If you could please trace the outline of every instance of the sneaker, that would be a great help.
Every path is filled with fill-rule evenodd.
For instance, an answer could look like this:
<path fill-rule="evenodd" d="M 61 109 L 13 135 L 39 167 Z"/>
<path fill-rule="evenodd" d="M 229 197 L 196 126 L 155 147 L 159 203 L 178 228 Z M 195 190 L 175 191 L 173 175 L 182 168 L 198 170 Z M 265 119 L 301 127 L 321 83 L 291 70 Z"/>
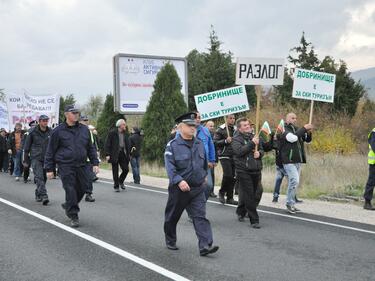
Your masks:
<path fill-rule="evenodd" d="M 87 194 L 85 198 L 85 201 L 88 202 L 95 202 L 95 200 L 92 196 L 92 194 Z"/>
<path fill-rule="evenodd" d="M 175 244 L 171 244 L 167 243 L 166 246 L 169 250 L 178 250 L 179 249 Z"/>
<path fill-rule="evenodd" d="M 49 199 L 47 195 L 43 196 L 42 197 L 42 203 L 45 207 L 49 202 Z"/>
<path fill-rule="evenodd" d="M 209 197 L 216 198 L 217 198 L 217 195 L 213 192 L 212 191 L 209 195 Z"/>
<path fill-rule="evenodd" d="M 114 188 L 115 193 L 116 192 L 120 192 L 120 190 L 117 186 L 117 188 Z"/>
<path fill-rule="evenodd" d="M 296 212 L 294 207 L 293 206 L 287 205 L 286 208 L 287 208 L 287 212 L 291 214 L 295 214 Z"/>
<path fill-rule="evenodd" d="M 28 182 L 27 178 L 26 180 L 25 178 L 24 183 L 27 184 Z"/>
<path fill-rule="evenodd" d="M 224 194 L 219 192 L 219 202 L 223 204 L 225 204 L 225 201 Z"/>
<path fill-rule="evenodd" d="M 217 252 L 219 248 L 219 246 L 208 246 L 210 247 L 206 247 L 200 250 L 200 256 L 206 256 L 213 253 Z"/>
<path fill-rule="evenodd" d="M 42 198 L 41 197 L 36 195 L 35 197 L 35 201 L 38 202 L 42 202 Z"/>
<path fill-rule="evenodd" d="M 237 215 L 238 221 L 243 222 L 245 221 L 245 216 L 241 215 Z"/>
<path fill-rule="evenodd" d="M 18 181 L 20 180 L 19 177 L 15 177 L 15 180 Z"/>
<path fill-rule="evenodd" d="M 273 197 L 272 203 L 273 201 L 273 203 L 277 203 L 278 201 L 278 197 Z"/>
<path fill-rule="evenodd" d="M 294 206 L 291 207 L 294 209 L 295 213 L 298 213 L 302 211 Z"/>
<path fill-rule="evenodd" d="M 228 199 L 226 201 L 227 204 L 234 205 L 238 205 L 238 201 L 237 201 L 232 198 Z"/>
<path fill-rule="evenodd" d="M 295 202 L 298 203 L 303 203 L 303 200 L 299 200 L 297 197 L 297 195 L 295 198 Z"/>
<path fill-rule="evenodd" d="M 71 227 L 75 228 L 79 227 L 79 221 L 78 217 L 74 217 L 73 219 L 72 217 L 70 223 Z"/>
<path fill-rule="evenodd" d="M 126 189 L 124 183 L 121 183 L 120 186 L 121 189 L 125 190 Z"/>
<path fill-rule="evenodd" d="M 94 177 L 92 181 L 92 182 L 96 182 L 99 178 L 98 177 Z"/>
<path fill-rule="evenodd" d="M 261 228 L 259 224 L 260 223 L 255 223 L 251 224 L 251 227 L 255 229 L 260 229 Z"/>

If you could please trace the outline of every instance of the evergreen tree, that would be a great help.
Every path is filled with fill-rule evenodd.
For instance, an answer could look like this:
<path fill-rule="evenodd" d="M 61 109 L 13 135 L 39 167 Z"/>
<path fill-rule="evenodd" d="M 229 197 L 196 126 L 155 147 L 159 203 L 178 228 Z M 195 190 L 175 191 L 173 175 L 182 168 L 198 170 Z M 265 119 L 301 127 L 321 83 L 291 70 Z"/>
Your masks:
<path fill-rule="evenodd" d="M 336 74 L 335 95 L 333 104 L 323 103 L 316 103 L 316 107 L 324 110 L 328 113 L 334 114 L 337 113 L 344 113 L 352 117 L 353 117 L 356 111 L 359 100 L 365 93 L 365 89 L 359 82 L 355 82 L 353 78 L 351 78 L 345 62 L 341 60 L 338 65 L 333 58 L 327 55 L 321 62 L 318 57 L 311 42 L 306 42 L 304 31 L 300 41 L 300 45 L 291 49 L 291 51 L 296 53 L 296 58 L 289 54 L 288 60 L 294 67 Z M 278 103 L 282 105 L 290 104 L 297 107 L 305 108 L 309 106 L 310 101 L 301 100 L 292 98 L 293 81 L 291 72 L 286 69 L 284 76 L 284 84 L 280 86 L 275 86 L 275 98 Z"/>
<path fill-rule="evenodd" d="M 59 123 L 63 122 L 65 119 L 64 113 L 64 109 L 66 105 L 71 105 L 76 103 L 76 101 L 74 97 L 74 94 L 68 94 L 70 95 L 66 95 L 65 98 L 62 96 L 60 97 L 59 114 Z"/>
<path fill-rule="evenodd" d="M 205 93 L 230 87 L 235 86 L 235 65 L 232 61 L 232 52 L 225 53 L 221 49 L 222 41 L 221 43 L 212 25 L 209 37 L 209 46 L 207 50 L 209 52 L 204 52 L 200 53 L 195 49 L 190 52 L 187 57 L 188 65 L 189 103 L 189 108 L 194 111 L 196 108 L 194 96 Z M 249 102 L 251 105 L 255 104 L 256 98 L 255 91 L 253 86 L 247 86 L 246 88 Z"/>
<path fill-rule="evenodd" d="M 149 161 L 162 163 L 164 159 L 164 154 L 165 146 L 169 139 L 171 130 L 175 123 L 174 119 L 188 110 L 181 92 L 182 85 L 177 73 L 173 65 L 168 63 L 158 72 L 154 85 L 154 90 L 142 121 L 142 127 L 144 131 L 143 152 L 144 158 Z"/>

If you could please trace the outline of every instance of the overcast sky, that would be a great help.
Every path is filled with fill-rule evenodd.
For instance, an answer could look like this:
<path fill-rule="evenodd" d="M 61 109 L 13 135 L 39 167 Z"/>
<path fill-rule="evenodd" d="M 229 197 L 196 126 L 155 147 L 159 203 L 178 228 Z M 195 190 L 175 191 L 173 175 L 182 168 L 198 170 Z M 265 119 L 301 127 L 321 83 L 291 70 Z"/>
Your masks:
<path fill-rule="evenodd" d="M 118 53 L 129 53 L 174 56 L 185 56 L 194 48 L 204 51 L 208 45 L 208 37 L 211 23 L 223 44 L 223 51 L 233 51 L 234 56 L 263 57 L 287 57 L 289 49 L 297 45 L 303 31 L 305 30 L 307 39 L 312 42 L 321 58 L 327 55 L 346 61 L 351 71 L 375 66 L 375 1 L 355 0 L 273 1 L 199 0 L 141 1 L 109 0 L 0 0 L 0 88 L 5 88 L 7 93 L 25 91 L 32 95 L 40 95 L 52 93 L 63 95 L 74 93 L 80 103 L 84 103 L 91 94 L 105 94 L 112 91 L 112 57 Z"/>

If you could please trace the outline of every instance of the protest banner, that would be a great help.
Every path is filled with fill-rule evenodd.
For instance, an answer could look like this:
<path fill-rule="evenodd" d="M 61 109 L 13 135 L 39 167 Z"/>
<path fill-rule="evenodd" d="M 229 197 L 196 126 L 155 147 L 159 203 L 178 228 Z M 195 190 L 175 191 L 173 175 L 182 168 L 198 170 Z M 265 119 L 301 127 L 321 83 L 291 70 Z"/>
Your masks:
<path fill-rule="evenodd" d="M 49 116 L 49 125 L 58 123 L 59 113 L 59 107 L 60 99 L 58 95 L 34 96 L 29 95 L 25 93 L 23 94 L 9 94 L 6 98 L 7 104 L 9 125 L 11 129 L 14 128 L 15 123 L 21 123 L 25 125 L 34 120 L 38 120 L 39 116 L 43 114 Z"/>

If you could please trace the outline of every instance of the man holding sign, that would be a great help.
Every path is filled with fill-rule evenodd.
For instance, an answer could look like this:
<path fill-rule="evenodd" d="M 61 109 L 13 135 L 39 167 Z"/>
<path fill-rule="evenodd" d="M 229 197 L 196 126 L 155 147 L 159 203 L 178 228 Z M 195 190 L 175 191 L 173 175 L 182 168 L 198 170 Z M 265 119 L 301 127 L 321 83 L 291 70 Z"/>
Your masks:
<path fill-rule="evenodd" d="M 312 132 L 313 127 L 310 123 L 301 128 L 296 128 L 297 116 L 293 113 L 289 113 L 286 117 L 285 131 L 280 136 L 279 148 L 280 152 L 281 161 L 288 178 L 288 185 L 286 206 L 289 213 L 294 214 L 300 210 L 295 207 L 295 198 L 296 190 L 299 184 L 300 172 L 301 163 L 306 163 L 306 157 L 304 147 L 304 142 L 308 143 L 312 141 Z"/>

